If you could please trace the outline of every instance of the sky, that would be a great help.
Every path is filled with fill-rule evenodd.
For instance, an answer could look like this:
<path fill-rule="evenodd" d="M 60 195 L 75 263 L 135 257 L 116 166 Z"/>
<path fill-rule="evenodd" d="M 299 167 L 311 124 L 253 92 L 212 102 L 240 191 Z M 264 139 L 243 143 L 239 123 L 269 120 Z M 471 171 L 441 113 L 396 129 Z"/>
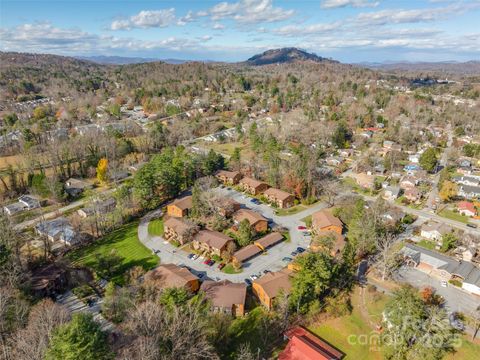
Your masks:
<path fill-rule="evenodd" d="M 231 61 L 242 61 L 256 54 L 272 48 L 295 47 L 344 62 L 457 61 L 480 60 L 480 0 L 459 1 L 443 0 L 288 0 L 235 0 L 231 1 L 195 0 L 160 1 L 124 0 L 60 0 L 52 1 L 0 0 L 0 51 L 47 53 L 72 56 L 88 56 L 97 55 L 169 59 Z"/>

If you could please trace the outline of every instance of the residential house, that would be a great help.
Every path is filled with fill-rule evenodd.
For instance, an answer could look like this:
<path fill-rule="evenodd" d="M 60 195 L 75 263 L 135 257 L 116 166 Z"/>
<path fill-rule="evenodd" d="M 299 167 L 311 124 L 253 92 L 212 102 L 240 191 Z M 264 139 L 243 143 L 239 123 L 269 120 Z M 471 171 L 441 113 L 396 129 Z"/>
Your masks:
<path fill-rule="evenodd" d="M 458 176 L 453 178 L 453 181 L 459 184 L 464 185 L 475 187 L 479 187 L 480 185 L 480 176 L 470 175 L 468 176 Z"/>
<path fill-rule="evenodd" d="M 215 281 L 209 280 L 205 280 L 200 288 L 205 294 L 205 298 L 210 301 L 212 311 L 221 313 L 230 314 L 236 317 L 245 315 L 245 304 L 247 289 L 245 283 L 233 283 L 228 280 Z"/>
<path fill-rule="evenodd" d="M 235 248 L 234 240 L 228 236 L 222 233 L 216 231 L 206 230 L 202 230 L 194 235 L 192 243 L 194 249 L 202 251 L 215 255 L 221 256 L 230 247 Z"/>
<path fill-rule="evenodd" d="M 248 209 L 240 209 L 233 214 L 233 218 L 237 226 L 241 222 L 246 219 L 249 223 L 253 230 L 254 230 L 258 233 L 266 232 L 268 229 L 268 221 L 260 214 L 252 210 Z"/>
<path fill-rule="evenodd" d="M 76 133 L 81 136 L 86 136 L 88 135 L 93 136 L 98 135 L 101 131 L 100 126 L 96 124 L 86 124 L 88 125 L 83 125 L 77 126 L 74 128 Z"/>
<path fill-rule="evenodd" d="M 313 230 L 317 233 L 329 231 L 335 232 L 342 235 L 343 229 L 343 223 L 336 217 L 332 215 L 329 211 L 324 209 L 312 214 L 312 226 Z"/>
<path fill-rule="evenodd" d="M 432 277 L 445 281 L 452 280 L 462 281 L 462 289 L 474 294 L 480 296 L 480 269 L 470 262 L 461 260 L 460 261 L 439 253 L 411 244 L 407 244 L 402 250 L 406 263 L 427 274 Z"/>
<path fill-rule="evenodd" d="M 177 199 L 167 206 L 167 214 L 172 217 L 183 217 L 187 216 L 192 207 L 192 196 L 186 196 L 179 199 Z"/>
<path fill-rule="evenodd" d="M 30 195 L 23 195 L 19 197 L 18 200 L 21 204 L 23 204 L 26 210 L 30 210 L 41 207 L 40 201 L 35 197 Z"/>
<path fill-rule="evenodd" d="M 409 155 L 408 157 L 408 161 L 411 163 L 418 164 L 420 159 L 421 154 L 416 153 L 416 154 Z"/>
<path fill-rule="evenodd" d="M 431 240 L 440 241 L 444 234 L 451 233 L 452 229 L 446 225 L 442 223 L 431 221 L 433 222 L 429 222 L 422 225 L 420 235 L 425 238 Z"/>
<path fill-rule="evenodd" d="M 33 271 L 30 278 L 30 282 L 29 287 L 35 296 L 39 297 L 43 297 L 52 296 L 58 293 L 63 292 L 66 288 L 68 280 L 68 276 L 67 272 L 65 268 L 61 267 L 54 263 L 41 267 Z"/>
<path fill-rule="evenodd" d="M 420 191 L 416 188 L 409 188 L 404 191 L 404 197 L 411 202 L 416 202 L 420 200 L 422 196 Z"/>
<path fill-rule="evenodd" d="M 401 192 L 401 191 L 400 187 L 394 186 L 388 186 L 384 189 L 383 196 L 382 194 L 383 199 L 390 201 L 392 201 L 398 198 Z"/>
<path fill-rule="evenodd" d="M 78 242 L 79 238 L 78 234 L 74 230 L 67 218 L 60 217 L 53 220 L 47 221 L 43 221 L 35 226 L 35 231 L 41 236 L 46 236 L 49 240 L 53 242 L 58 241 L 62 242 L 66 245 L 71 246 Z"/>
<path fill-rule="evenodd" d="M 388 224 L 394 225 L 398 224 L 404 217 L 405 215 L 402 210 L 396 207 L 395 207 L 388 209 L 382 216 L 383 221 Z"/>
<path fill-rule="evenodd" d="M 25 210 L 25 208 L 23 204 L 19 202 L 17 202 L 10 204 L 6 205 L 3 207 L 3 211 L 9 216 L 12 216 Z"/>
<path fill-rule="evenodd" d="M 181 218 L 171 217 L 164 221 L 164 233 L 163 237 L 169 241 L 175 241 L 183 245 L 188 242 L 192 240 L 193 236 L 198 232 L 198 228 L 193 224 Z"/>
<path fill-rule="evenodd" d="M 153 284 L 160 289 L 176 287 L 177 288 L 184 288 L 192 292 L 196 292 L 199 288 L 199 281 L 198 277 L 191 273 L 187 268 L 178 266 L 174 264 L 162 264 L 145 274 L 144 278 L 146 282 Z"/>
<path fill-rule="evenodd" d="M 266 197 L 268 201 L 276 205 L 277 207 L 282 208 L 288 208 L 294 205 L 295 197 L 295 196 L 287 192 L 274 188 L 269 188 L 264 192 L 264 196 Z"/>
<path fill-rule="evenodd" d="M 255 257 L 259 254 L 263 252 L 262 251 L 258 246 L 254 244 L 251 244 L 244 247 L 237 251 L 233 254 L 232 259 L 237 265 L 240 265 L 245 262 Z"/>
<path fill-rule="evenodd" d="M 474 204 L 468 201 L 460 201 L 457 205 L 458 212 L 463 215 L 472 217 L 476 215 L 477 213 L 477 211 Z"/>
<path fill-rule="evenodd" d="M 480 186 L 461 185 L 459 188 L 458 192 L 458 196 L 463 197 L 467 199 L 475 199 L 480 198 Z"/>
<path fill-rule="evenodd" d="M 345 161 L 344 158 L 340 157 L 333 156 L 326 158 L 326 163 L 331 166 L 338 166 L 342 164 Z"/>
<path fill-rule="evenodd" d="M 266 250 L 272 246 L 273 246 L 284 240 L 284 238 L 282 234 L 277 232 L 273 232 L 255 241 L 254 244 L 262 250 Z"/>
<path fill-rule="evenodd" d="M 288 269 L 283 269 L 277 272 L 271 272 L 264 275 L 258 279 L 254 280 L 252 286 L 252 290 L 259 300 L 263 306 L 270 310 L 273 307 L 275 298 L 282 293 L 287 295 L 290 293 L 292 285 L 290 276 L 291 278 L 292 271 Z"/>
<path fill-rule="evenodd" d="M 251 178 L 247 177 L 243 177 L 239 182 L 241 188 L 245 191 L 253 195 L 258 195 L 263 193 L 263 192 L 269 188 L 269 186 L 267 183 Z"/>
<path fill-rule="evenodd" d="M 65 182 L 64 187 L 67 194 L 73 197 L 77 197 L 78 196 L 86 190 L 89 189 L 94 188 L 92 184 L 86 181 L 75 178 L 70 178 Z"/>
<path fill-rule="evenodd" d="M 91 216 L 94 215 L 106 214 L 111 212 L 115 209 L 116 205 L 116 202 L 114 198 L 108 198 L 110 199 L 102 200 L 93 201 L 95 202 L 92 205 L 78 210 L 77 212 L 81 217 L 86 218 Z"/>
<path fill-rule="evenodd" d="M 214 176 L 221 182 L 226 185 L 235 185 L 239 183 L 243 176 L 240 172 L 236 171 L 232 171 L 220 170 Z"/>
<path fill-rule="evenodd" d="M 289 341 L 286 347 L 278 356 L 278 360 L 339 360 L 343 359 L 345 355 L 337 349 L 332 346 L 325 341 L 304 328 L 299 326 L 297 326 L 284 333 L 284 339 Z"/>
<path fill-rule="evenodd" d="M 411 189 L 417 186 L 418 184 L 418 179 L 415 177 L 411 175 L 407 175 L 401 179 L 399 183 L 399 187 L 404 190 L 409 189 Z"/>
<path fill-rule="evenodd" d="M 356 182 L 361 188 L 369 190 L 373 190 L 375 186 L 375 176 L 364 173 L 356 173 L 358 174 L 354 174 L 350 175 L 355 179 Z"/>

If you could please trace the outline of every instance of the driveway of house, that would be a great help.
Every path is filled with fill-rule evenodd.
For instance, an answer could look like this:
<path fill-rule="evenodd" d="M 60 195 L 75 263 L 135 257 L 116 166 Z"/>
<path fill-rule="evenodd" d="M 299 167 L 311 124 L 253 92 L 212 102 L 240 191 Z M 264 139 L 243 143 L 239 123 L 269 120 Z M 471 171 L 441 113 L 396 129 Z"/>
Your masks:
<path fill-rule="evenodd" d="M 462 312 L 466 314 L 474 313 L 478 306 L 480 306 L 480 297 L 466 292 L 450 284 L 446 287 L 442 287 L 440 280 L 433 278 L 418 270 L 407 266 L 404 266 L 397 271 L 394 276 L 394 279 L 399 282 L 404 282 L 412 285 L 418 288 L 431 287 L 436 290 L 436 293 L 440 295 L 445 299 L 447 308 L 449 312 Z"/>
<path fill-rule="evenodd" d="M 158 210 L 145 216 L 141 221 L 138 228 L 138 236 L 140 241 L 146 246 L 153 251 L 159 251 L 157 255 L 161 258 L 161 263 L 173 263 L 179 265 L 185 265 L 191 268 L 194 274 L 216 280 L 220 280 L 227 279 L 233 282 L 240 282 L 254 274 L 259 275 L 265 270 L 277 271 L 289 264 L 281 259 L 286 256 L 291 257 L 290 253 L 294 251 L 298 247 L 302 247 L 306 249 L 310 243 L 310 237 L 305 236 L 302 231 L 297 230 L 298 225 L 304 225 L 302 219 L 327 206 L 325 203 L 319 203 L 299 213 L 287 216 L 276 216 L 273 208 L 264 204 L 257 205 L 250 202 L 251 198 L 232 189 L 223 188 L 216 188 L 218 192 L 237 201 L 244 206 L 261 213 L 264 217 L 273 221 L 274 225 L 278 225 L 287 228 L 290 234 L 290 241 L 278 244 L 270 248 L 262 255 L 260 255 L 244 263 L 242 269 L 244 270 L 238 274 L 227 274 L 217 269 L 218 262 L 212 267 L 205 265 L 201 259 L 193 260 L 189 259 L 187 253 L 175 247 L 161 237 L 157 236 L 151 236 L 148 232 L 148 224 L 151 219 L 163 215 Z"/>

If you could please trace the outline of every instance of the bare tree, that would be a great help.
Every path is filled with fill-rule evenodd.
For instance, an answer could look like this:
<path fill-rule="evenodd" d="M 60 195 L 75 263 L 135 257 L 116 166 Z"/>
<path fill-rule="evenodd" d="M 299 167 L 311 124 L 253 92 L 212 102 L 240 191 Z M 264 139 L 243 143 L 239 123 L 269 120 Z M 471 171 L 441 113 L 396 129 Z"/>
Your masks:
<path fill-rule="evenodd" d="M 397 239 L 396 235 L 390 232 L 386 232 L 383 236 L 378 236 L 376 243 L 377 253 L 375 257 L 375 263 L 377 268 L 380 272 L 383 280 L 384 280 L 391 276 L 393 272 L 400 264 L 399 253 L 397 243 Z"/>

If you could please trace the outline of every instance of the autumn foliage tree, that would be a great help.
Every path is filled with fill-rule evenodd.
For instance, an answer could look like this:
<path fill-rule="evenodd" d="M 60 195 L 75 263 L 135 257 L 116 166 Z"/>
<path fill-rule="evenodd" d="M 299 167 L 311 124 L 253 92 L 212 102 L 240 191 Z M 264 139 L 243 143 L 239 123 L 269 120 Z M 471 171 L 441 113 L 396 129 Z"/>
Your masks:
<path fill-rule="evenodd" d="M 103 158 L 99 160 L 96 171 L 97 173 L 97 178 L 100 182 L 104 183 L 106 182 L 108 178 L 107 176 L 108 164 L 108 160 L 105 158 Z"/>

